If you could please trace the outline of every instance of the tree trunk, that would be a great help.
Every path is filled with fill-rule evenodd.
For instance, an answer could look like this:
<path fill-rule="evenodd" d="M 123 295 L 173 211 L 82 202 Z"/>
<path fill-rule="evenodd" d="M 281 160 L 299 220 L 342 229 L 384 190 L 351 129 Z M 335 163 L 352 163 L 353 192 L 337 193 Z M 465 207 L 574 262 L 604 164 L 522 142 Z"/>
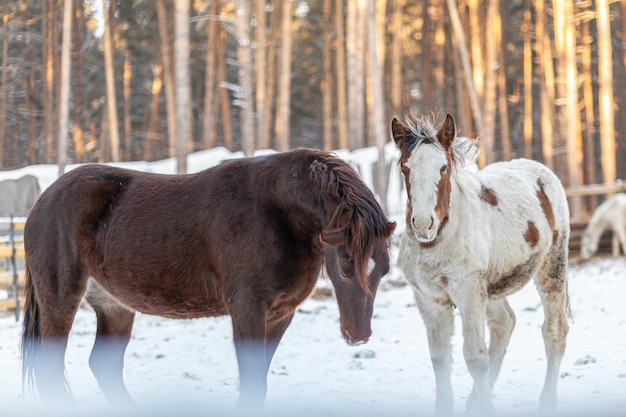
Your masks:
<path fill-rule="evenodd" d="M 103 14 L 105 18 L 104 23 L 103 46 L 106 87 L 106 101 L 108 120 L 111 159 L 114 163 L 120 161 L 119 152 L 119 133 L 114 70 L 114 58 L 113 54 L 114 50 L 112 33 L 113 31 L 112 17 L 108 5 L 108 0 L 103 0 Z"/>
<path fill-rule="evenodd" d="M 223 145 L 229 150 L 234 152 L 233 141 L 230 102 L 228 92 L 225 88 L 219 88 L 221 107 L 222 117 L 223 139 Z M 218 71 L 218 79 L 220 83 L 227 82 L 226 75 L 225 60 L 219 60 Z M 218 56 L 225 56 L 226 46 L 226 31 L 222 31 L 220 36 Z"/>
<path fill-rule="evenodd" d="M 176 149 L 177 174 L 187 174 L 187 163 L 188 143 L 191 137 L 191 100 L 189 68 L 189 8 L 190 4 L 189 0 L 175 0 L 174 6 L 175 12 L 174 20 L 175 34 L 174 40 L 175 62 L 176 110 Z"/>
<path fill-rule="evenodd" d="M 536 35 L 536 49 L 538 68 L 537 66 L 539 88 L 540 106 L 540 117 L 543 161 L 549 168 L 554 169 L 553 148 L 553 134 L 554 112 L 554 70 L 553 66 L 551 42 L 546 30 L 546 26 L 545 22 L 546 18 L 544 0 L 534 0 L 536 21 L 535 25 Z"/>
<path fill-rule="evenodd" d="M 481 106 L 484 104 L 485 61 L 483 57 L 483 38 L 485 23 L 481 17 L 479 12 L 481 8 L 480 4 L 482 0 L 467 0 L 467 4 L 469 12 L 469 20 L 470 42 L 472 70 L 474 90 L 475 90 Z"/>
<path fill-rule="evenodd" d="M 603 181 L 606 183 L 613 183 L 616 179 L 616 147 L 615 142 L 614 119 L 613 76 L 613 70 L 609 0 L 596 0 L 598 36 L 598 58 L 599 108 L 601 147 L 602 152 L 601 159 L 601 164 L 603 172 Z"/>
<path fill-rule="evenodd" d="M 253 117 L 254 113 L 254 103 L 252 67 L 252 60 L 250 48 L 250 5 L 249 0 L 238 0 L 235 22 L 235 26 L 236 36 L 238 44 L 237 49 L 237 55 L 239 63 L 239 71 L 240 95 L 239 99 L 241 108 L 241 144 L 243 152 L 247 156 L 252 156 L 256 145 L 254 123 Z"/>
<path fill-rule="evenodd" d="M 365 81 L 364 70 L 365 64 L 364 47 L 366 15 L 366 5 L 356 0 L 348 0 L 347 35 L 346 41 L 347 53 L 347 71 L 350 75 L 348 78 L 348 126 L 350 133 L 348 140 L 350 149 L 357 149 L 364 146 L 365 130 Z"/>
<path fill-rule="evenodd" d="M 495 124 L 497 81 L 497 63 L 496 46 L 494 33 L 495 29 L 494 25 L 496 16 L 498 12 L 498 4 L 499 0 L 489 0 L 487 13 L 485 34 L 486 66 L 483 70 L 485 78 L 483 88 L 483 131 L 481 139 L 487 151 L 485 153 L 485 164 L 493 163 L 496 159 L 495 150 Z"/>
<path fill-rule="evenodd" d="M 337 34 L 335 47 L 336 53 L 336 84 L 337 104 L 338 146 L 339 149 L 348 149 L 349 145 L 348 140 L 348 127 L 346 94 L 347 90 L 346 83 L 346 53 L 345 42 L 346 36 L 344 28 L 344 0 L 339 0 L 336 3 L 335 17 L 336 15 L 336 30 Z"/>
<path fill-rule="evenodd" d="M 279 99 L 276 123 L 276 146 L 278 151 L 285 151 L 289 149 L 290 145 L 290 106 L 291 84 L 291 62 L 292 40 L 292 10 L 293 4 L 291 0 L 283 0 L 282 5 L 282 40 L 280 58 L 280 74 Z"/>
<path fill-rule="evenodd" d="M 266 74 L 267 40 L 266 0 L 256 0 L 256 18 L 257 22 L 256 31 L 256 41 L 257 45 L 256 52 L 256 107 L 257 120 L 256 131 L 257 140 L 256 147 L 260 148 L 264 148 L 267 141 L 265 134 L 265 121 L 266 117 L 265 108 L 265 103 L 267 96 L 266 90 L 267 84 Z"/>
<path fill-rule="evenodd" d="M 472 81 L 472 73 L 471 66 L 468 54 L 465 36 L 461 23 L 455 0 L 447 0 L 447 4 L 454 33 L 458 47 L 459 59 L 463 68 L 464 79 L 467 89 L 469 95 L 473 118 L 475 131 L 471 136 L 475 137 L 483 132 L 482 122 L 483 118 L 482 114 L 482 110 L 479 103 L 479 98 Z M 492 149 L 484 149 L 481 155 L 487 152 L 492 152 Z M 481 165 L 484 165 L 484 161 L 481 161 Z"/>
<path fill-rule="evenodd" d="M 54 132 L 54 68 L 55 46 L 53 42 L 53 35 L 56 18 L 55 9 L 55 2 L 52 0 L 43 0 L 43 14 L 42 25 L 43 31 L 42 44 L 44 74 L 43 75 L 43 101 L 44 123 L 43 129 L 44 143 L 44 162 L 48 164 L 53 164 Z"/>
<path fill-rule="evenodd" d="M 323 30 L 323 79 L 321 87 L 322 93 L 323 149 L 330 152 L 333 149 L 332 108 L 333 95 L 332 90 L 333 83 L 332 82 L 331 64 L 333 28 L 332 21 L 332 5 L 331 0 L 324 0 L 322 13 L 326 23 Z"/>
<path fill-rule="evenodd" d="M 7 82 L 8 62 L 9 26 L 9 13 L 5 12 L 3 16 L 2 47 L 2 66 L 0 78 L 0 91 L 1 95 L 0 104 L 0 169 L 4 169 L 4 160 L 5 155 L 4 151 L 5 135 L 5 127 L 7 104 L 9 87 Z"/>
<path fill-rule="evenodd" d="M 161 63 L 162 59 L 161 54 L 157 52 L 157 61 L 154 66 L 154 76 L 151 91 L 151 109 L 147 132 L 144 142 L 144 147 L 143 158 L 147 161 L 153 161 L 162 156 L 160 150 L 161 146 L 160 111 L 160 96 L 162 88 L 162 74 L 163 72 Z"/>
<path fill-rule="evenodd" d="M 218 39 L 218 24 L 217 20 L 218 6 L 218 0 L 211 1 L 210 17 L 207 21 L 207 42 L 205 72 L 204 111 L 202 138 L 202 149 L 208 149 L 214 147 L 216 139 L 216 131 L 215 127 L 217 123 L 215 119 L 216 109 L 216 55 Z M 259 0 L 259 2 L 264 4 L 264 0 Z"/>
<path fill-rule="evenodd" d="M 522 30 L 524 41 L 523 75 L 524 83 L 524 107 L 523 130 L 524 156 L 529 159 L 533 158 L 532 140 L 533 136 L 533 117 L 532 113 L 533 107 L 533 96 L 532 92 L 533 78 L 533 59 L 531 33 L 531 14 L 529 0 L 525 0 L 524 7 L 524 25 Z"/>
<path fill-rule="evenodd" d="M 132 74 L 131 51 L 127 46 L 124 50 L 124 60 L 123 83 L 124 111 L 124 124 L 123 128 L 124 140 L 124 160 L 129 161 L 133 160 L 132 144 L 131 137 L 132 128 L 131 113 L 131 109 L 132 105 L 131 100 L 131 88 Z"/>
<path fill-rule="evenodd" d="M 589 33 L 589 21 L 586 19 L 581 22 L 581 62 L 583 97 L 585 117 L 584 158 L 585 158 L 584 173 L 585 182 L 590 184 L 596 182 L 595 168 L 596 160 L 594 147 L 595 127 L 594 102 L 592 67 L 592 55 L 591 46 L 592 40 Z M 592 203 L 593 208 L 597 205 Z"/>
<path fill-rule="evenodd" d="M 404 94 L 402 79 L 402 43 L 401 30 L 393 30 L 391 44 L 391 57 L 390 61 L 391 69 L 391 110 L 392 114 L 398 116 L 403 112 L 402 103 L 402 98 Z M 394 0 L 393 20 L 392 27 L 397 28 L 402 27 L 402 18 L 403 14 L 404 0 Z"/>
<path fill-rule="evenodd" d="M 502 160 L 509 160 L 513 158 L 511 151 L 511 145 L 509 127 L 508 102 L 507 81 L 506 65 L 505 64 L 503 50 L 505 46 L 503 39 L 502 12 L 498 10 L 494 19 L 494 33 L 495 37 L 494 42 L 496 51 L 498 66 L 498 100 L 500 119 L 500 133 L 502 152 Z"/>
<path fill-rule="evenodd" d="M 67 160 L 67 145 L 69 118 L 70 92 L 71 82 L 70 76 L 71 68 L 72 31 L 73 13 L 73 0 L 64 0 L 63 19 L 62 48 L 60 75 L 60 86 L 59 105 L 58 152 L 57 156 L 58 170 L 59 177 L 64 173 Z"/>
<path fill-rule="evenodd" d="M 167 155 L 174 158 L 176 154 L 177 122 L 176 95 L 176 88 L 174 70 L 172 63 L 172 55 L 169 47 L 172 42 L 167 23 L 167 11 L 163 0 L 157 0 L 156 2 L 161 54 L 163 66 L 163 75 L 165 87 L 165 96 L 168 140 L 168 151 Z"/>
<path fill-rule="evenodd" d="M 580 169 L 582 165 L 582 144 L 579 113 L 578 108 L 578 92 L 576 58 L 575 25 L 573 9 L 573 4 L 568 0 L 553 0 L 553 4 L 555 27 L 557 73 L 559 100 L 561 104 L 559 122 L 561 136 L 564 140 L 567 151 L 567 175 L 560 177 L 565 179 L 564 184 L 567 187 L 582 185 L 582 173 Z M 570 200 L 570 213 L 573 218 L 580 218 L 582 214 L 582 198 L 573 196 Z"/>
<path fill-rule="evenodd" d="M 73 126 L 74 162 L 79 163 L 85 162 L 85 149 L 83 125 L 83 119 L 82 115 L 84 110 L 83 100 L 84 53 L 81 47 L 85 40 L 86 29 L 85 24 L 86 20 L 84 14 L 83 0 L 75 0 L 74 7 L 75 8 L 74 19 L 73 42 L 74 46 L 73 63 L 72 75 L 73 85 Z"/>
<path fill-rule="evenodd" d="M 368 0 L 368 41 L 369 62 L 371 75 L 371 81 L 373 101 L 373 124 L 376 130 L 375 132 L 376 144 L 378 151 L 377 180 L 378 178 L 378 195 L 383 211 L 387 212 L 386 195 L 387 181 L 385 156 L 384 152 L 389 136 L 384 119 L 385 115 L 382 82 L 382 72 L 378 54 L 378 41 L 376 19 L 376 7 L 375 0 Z"/>

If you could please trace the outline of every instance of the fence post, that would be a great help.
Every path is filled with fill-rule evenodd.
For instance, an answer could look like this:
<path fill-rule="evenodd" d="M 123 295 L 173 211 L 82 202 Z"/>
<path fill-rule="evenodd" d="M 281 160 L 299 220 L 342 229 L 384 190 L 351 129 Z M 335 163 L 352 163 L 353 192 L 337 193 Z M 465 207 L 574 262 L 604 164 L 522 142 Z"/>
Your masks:
<path fill-rule="evenodd" d="M 18 282 L 18 276 L 16 262 L 16 253 L 15 238 L 14 217 L 12 213 L 10 218 L 9 241 L 12 249 L 11 260 L 11 264 L 13 271 L 13 280 L 12 287 L 14 299 L 16 304 L 15 307 L 15 317 L 16 321 L 19 321 L 20 311 L 19 287 Z"/>

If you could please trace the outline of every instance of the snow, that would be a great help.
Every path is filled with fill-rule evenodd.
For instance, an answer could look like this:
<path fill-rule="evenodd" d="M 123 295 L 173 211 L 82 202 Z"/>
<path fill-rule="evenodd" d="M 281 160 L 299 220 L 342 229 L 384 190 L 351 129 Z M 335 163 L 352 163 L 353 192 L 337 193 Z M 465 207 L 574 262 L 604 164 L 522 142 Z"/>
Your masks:
<path fill-rule="evenodd" d="M 424 327 L 410 292 L 395 262 L 403 215 L 398 213 L 399 229 L 394 235 L 392 251 L 392 270 L 383 280 L 376 297 L 371 340 L 365 345 L 347 346 L 340 334 L 338 309 L 333 296 L 308 298 L 300 307 L 278 348 L 268 375 L 268 392 L 264 413 L 260 410 L 252 415 L 284 416 L 353 416 L 429 416 L 434 412 L 435 386 Z M 66 355 L 67 374 L 76 397 L 76 404 L 70 408 L 41 405 L 28 394 L 22 395 L 19 345 L 21 329 L 11 313 L 0 315 L 0 399 L 3 415 L 112 415 L 207 415 L 220 416 L 237 415 L 238 375 L 229 317 L 189 320 L 172 320 L 138 314 L 126 354 L 125 381 L 137 407 L 126 409 L 108 407 L 88 367 L 88 356 L 94 339 L 95 315 L 88 309 L 81 309 L 76 316 Z M 626 315 L 623 308 L 626 291 L 626 262 L 624 258 L 596 257 L 586 263 L 571 259 L 569 273 L 572 318 L 559 383 L 557 416 L 626 416 Z M 541 329 L 543 314 L 538 294 L 532 283 L 508 298 L 518 320 L 493 395 L 494 405 L 501 415 L 535 416 L 546 367 Z M 460 318 L 457 314 L 453 353 L 454 359 L 452 381 L 455 398 L 455 415 L 463 415 L 472 383 L 463 360 Z M 43 189 L 55 180 L 57 167 L 50 165 L 23 168 L 17 172 L 0 172 L 0 179 L 29 172 L 39 176 Z M 156 163 L 133 163 L 132 168 L 174 173 L 175 164 L 169 160 Z M 218 162 L 213 152 L 206 151 L 190 164 L 190 170 L 197 171 Z M 327 279 L 320 279 L 318 289 L 332 288 Z M 226 151 L 218 150 L 220 160 L 233 156 Z M 375 163 L 376 159 L 367 153 L 366 159 Z"/>

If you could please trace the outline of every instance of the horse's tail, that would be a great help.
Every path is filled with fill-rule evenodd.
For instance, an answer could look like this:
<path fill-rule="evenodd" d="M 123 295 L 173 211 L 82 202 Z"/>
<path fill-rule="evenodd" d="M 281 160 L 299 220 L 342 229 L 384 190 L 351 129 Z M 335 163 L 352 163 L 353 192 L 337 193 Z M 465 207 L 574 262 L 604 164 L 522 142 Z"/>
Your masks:
<path fill-rule="evenodd" d="M 34 287 L 31 272 L 27 262 L 26 264 L 25 275 L 25 305 L 24 307 L 21 346 L 22 356 L 22 391 L 27 387 L 32 392 L 34 392 L 35 378 L 35 365 L 39 352 L 41 343 L 40 322 L 40 309 L 35 297 Z"/>

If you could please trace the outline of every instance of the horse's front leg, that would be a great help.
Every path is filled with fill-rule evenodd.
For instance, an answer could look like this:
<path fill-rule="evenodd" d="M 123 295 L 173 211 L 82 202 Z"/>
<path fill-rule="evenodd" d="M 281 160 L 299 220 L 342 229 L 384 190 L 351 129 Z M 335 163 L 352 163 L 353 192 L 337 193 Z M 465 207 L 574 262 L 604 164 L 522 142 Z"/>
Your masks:
<path fill-rule="evenodd" d="M 262 302 L 245 299 L 230 305 L 230 313 L 232 320 L 234 342 L 238 364 L 239 374 L 239 398 L 238 405 L 243 408 L 248 409 L 262 408 L 265 400 L 267 389 L 267 369 L 265 348 L 266 326 L 266 308 Z"/>
<path fill-rule="evenodd" d="M 435 374 L 436 390 L 436 396 L 435 411 L 437 416 L 445 416 L 452 415 L 454 408 L 454 402 L 451 381 L 451 365 L 452 361 L 451 348 L 451 339 L 454 329 L 454 317 L 452 304 L 445 298 L 433 300 L 418 289 L 414 287 L 414 297 L 426 328 L 432 365 Z"/>
<path fill-rule="evenodd" d="M 462 317 L 463 349 L 464 358 L 469 372 L 474 382 L 473 389 L 467 403 L 467 410 L 475 410 L 485 413 L 493 413 L 494 409 L 491 399 L 490 366 L 490 359 L 485 340 L 487 297 L 484 288 L 479 281 L 475 281 L 475 285 L 469 286 L 458 292 L 455 301 Z"/>

